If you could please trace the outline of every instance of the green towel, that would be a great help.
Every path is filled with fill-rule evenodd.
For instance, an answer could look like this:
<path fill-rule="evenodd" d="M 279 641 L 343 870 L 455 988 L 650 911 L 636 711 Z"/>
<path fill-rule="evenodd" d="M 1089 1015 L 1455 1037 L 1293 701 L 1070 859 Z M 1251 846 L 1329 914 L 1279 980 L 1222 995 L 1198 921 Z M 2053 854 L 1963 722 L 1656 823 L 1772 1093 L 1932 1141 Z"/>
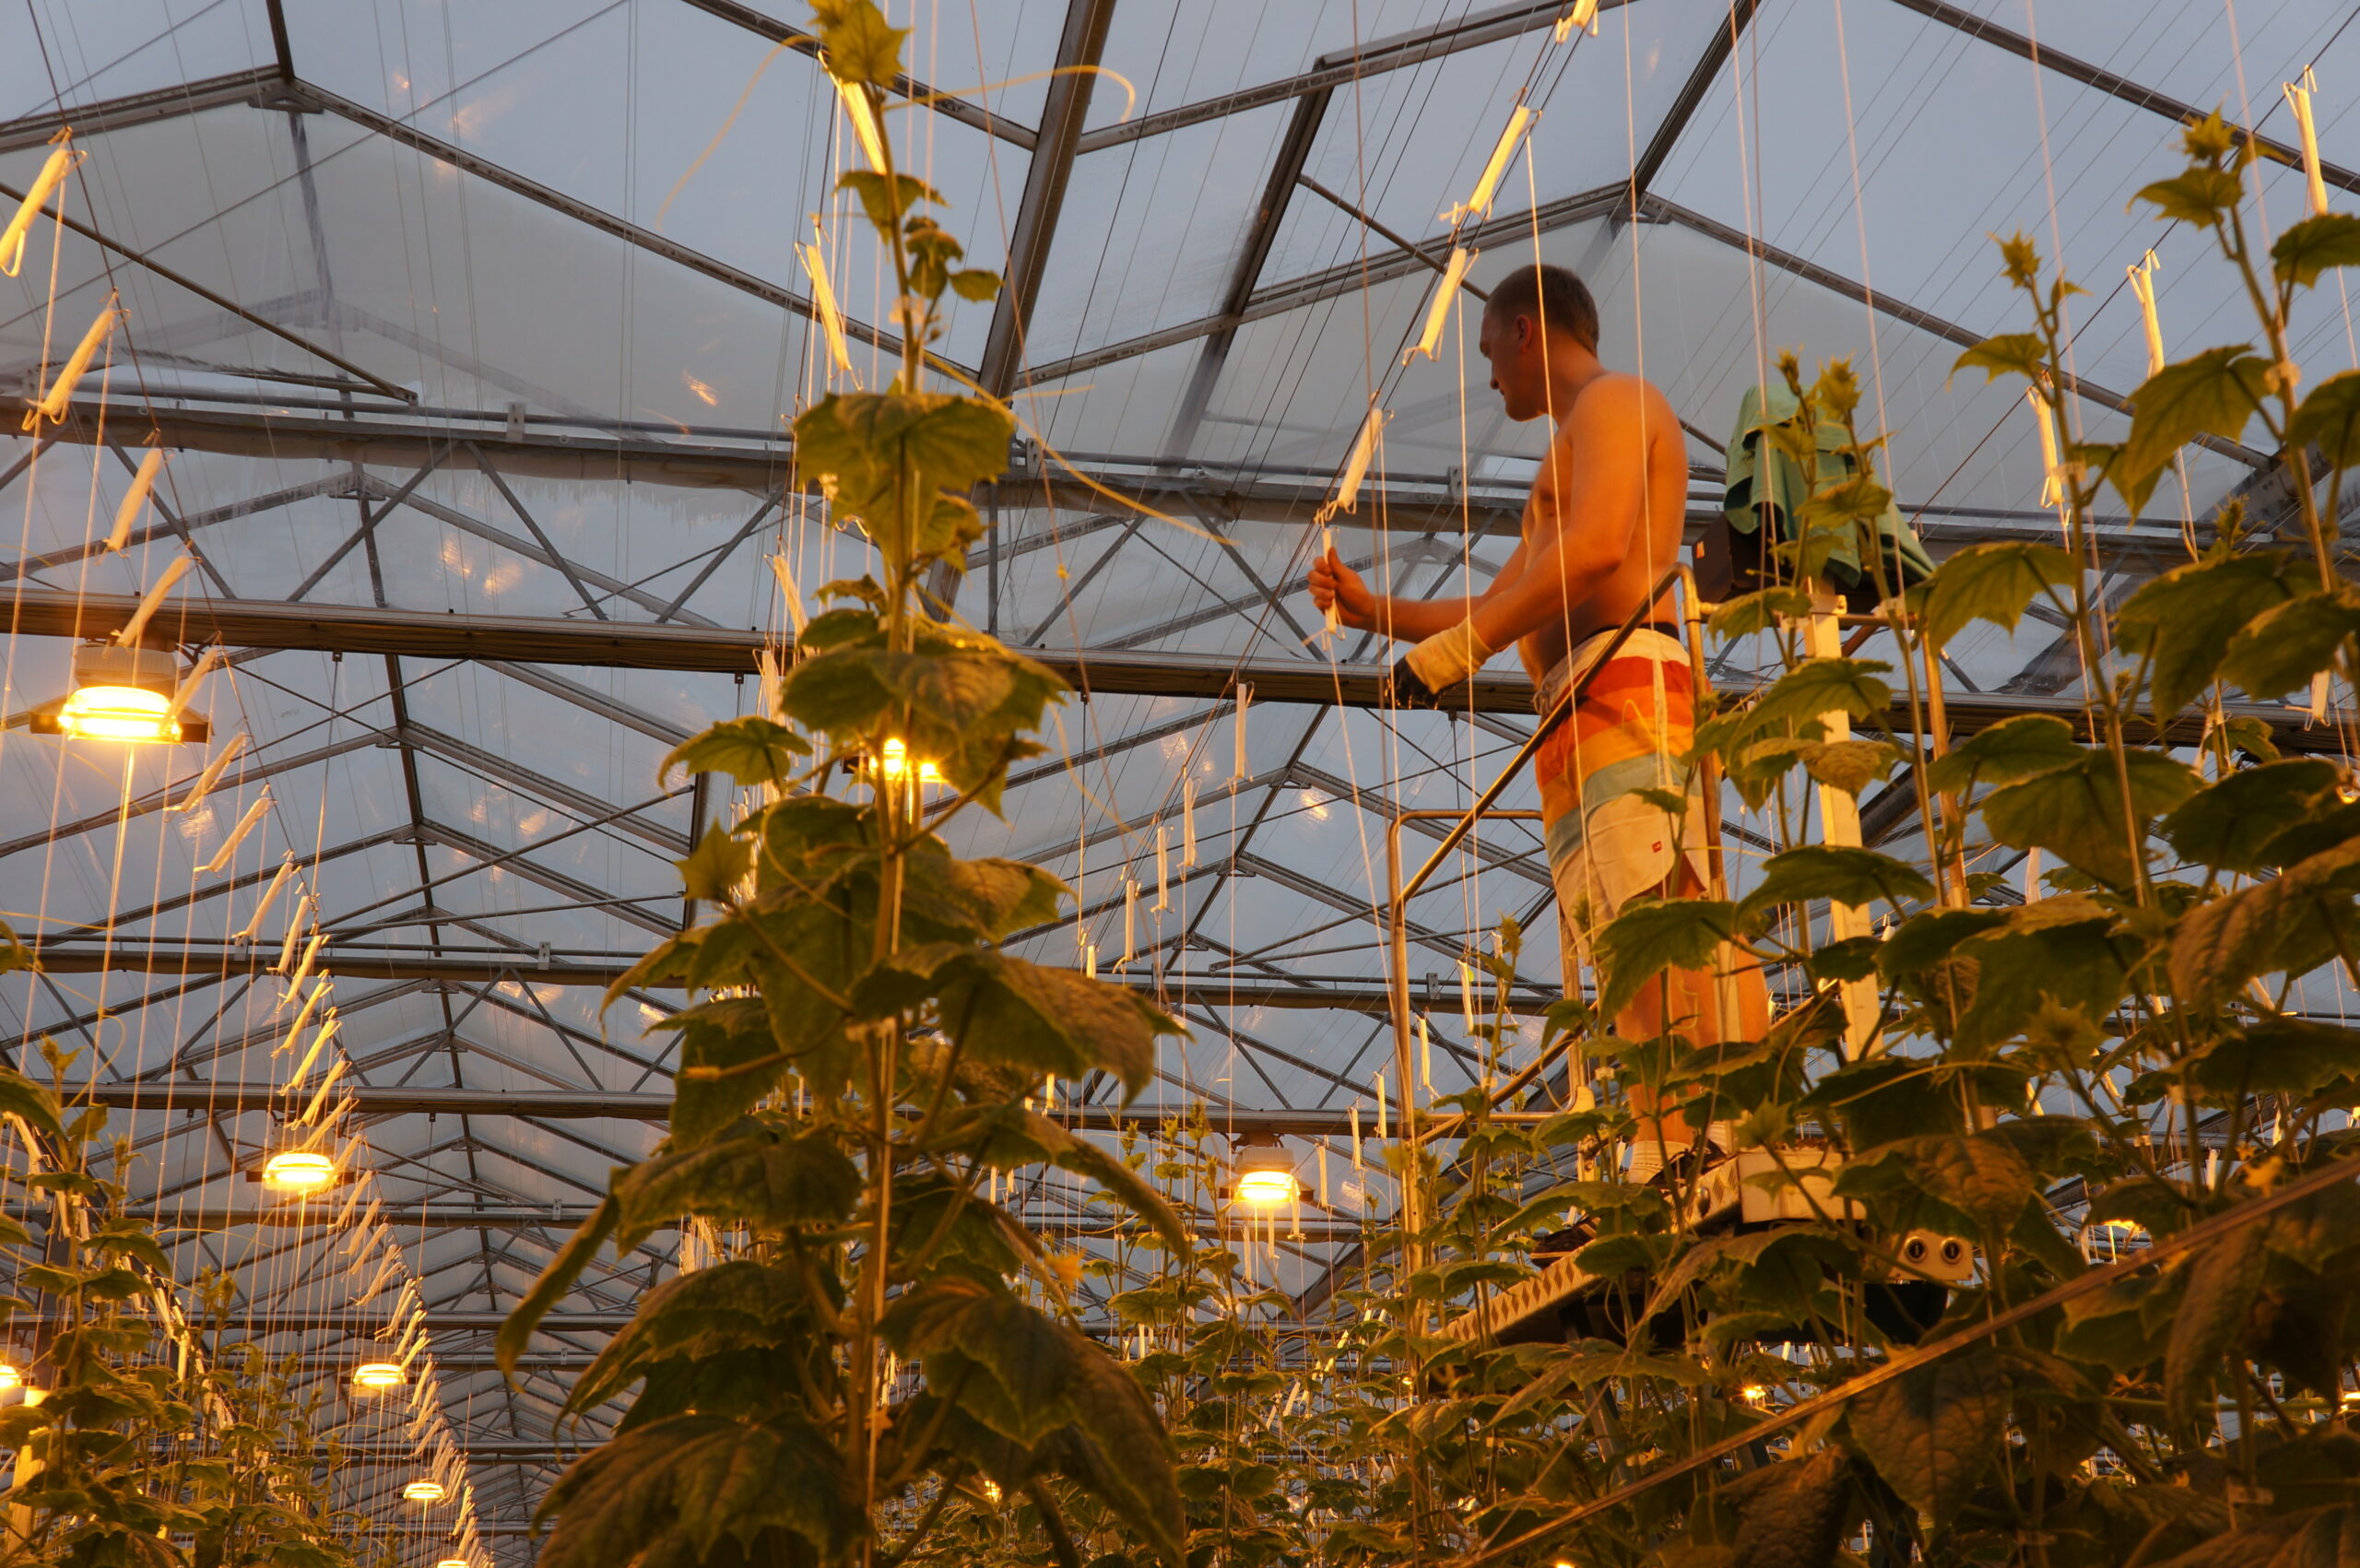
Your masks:
<path fill-rule="evenodd" d="M 1842 449 L 1847 439 L 1842 426 L 1823 419 L 1814 430 L 1817 474 L 1807 478 L 1800 462 L 1764 432 L 1774 427 L 1792 427 L 1800 416 L 1800 400 L 1787 387 L 1753 387 L 1746 392 L 1726 456 L 1725 515 L 1733 533 L 1752 536 L 1767 517 L 1775 543 L 1795 538 L 1794 519 L 1814 490 L 1841 484 L 1855 477 L 1857 465 Z M 1888 576 L 1898 573 L 1898 584 L 1885 584 L 1884 592 L 1914 585 L 1931 574 L 1935 563 L 1890 502 L 1871 525 Z M 1870 579 L 1866 541 L 1857 536 L 1838 544 L 1827 561 L 1826 577 L 1856 608 L 1870 607 L 1884 595 Z"/>

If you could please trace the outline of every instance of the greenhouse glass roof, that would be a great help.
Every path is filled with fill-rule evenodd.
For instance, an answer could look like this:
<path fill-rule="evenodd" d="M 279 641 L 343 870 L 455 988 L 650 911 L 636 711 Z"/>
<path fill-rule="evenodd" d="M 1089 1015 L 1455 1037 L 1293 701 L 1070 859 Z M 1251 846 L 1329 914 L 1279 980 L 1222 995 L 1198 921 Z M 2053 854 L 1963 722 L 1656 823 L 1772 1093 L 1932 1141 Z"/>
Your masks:
<path fill-rule="evenodd" d="M 562 1383 L 676 1257 L 671 1235 L 587 1279 L 549 1322 L 513 1387 L 490 1367 L 490 1335 L 607 1180 L 661 1137 L 676 993 L 635 992 L 601 1010 L 602 987 L 687 914 L 672 861 L 742 807 L 722 781 L 658 776 L 666 751 L 705 723 L 757 706 L 756 651 L 791 632 L 773 557 L 805 588 L 863 571 L 864 548 L 795 470 L 785 423 L 824 390 L 891 373 L 890 286 L 832 187 L 848 133 L 795 6 L 720 0 L 36 0 L 0 25 L 0 192 L 21 196 L 65 124 L 86 157 L 0 298 L 0 379 L 31 390 L 114 292 L 129 321 L 48 440 L 0 440 L 12 622 L 0 764 L 0 908 L 45 964 L 0 986 L 14 1030 L 72 1048 L 140 1141 L 137 1201 L 240 1285 L 240 1322 L 341 1367 L 386 1321 L 384 1301 L 356 1304 L 332 1198 L 298 1226 L 246 1177 L 287 1135 L 277 947 L 293 895 L 247 943 L 235 939 L 288 855 L 331 939 L 340 1079 L 374 1176 L 367 1190 L 425 1306 L 443 1418 L 497 1559 L 525 1561 L 525 1520 L 560 1463 Z M 956 611 L 1051 662 L 1079 687 L 995 823 L 961 819 L 961 848 L 1038 858 L 1079 888 L 1082 913 L 1016 945 L 1146 988 L 1190 1024 L 1148 1100 L 1335 1148 L 1393 1051 L 1378 923 L 1395 813 L 1463 807 L 1529 733 L 1528 694 L 1503 661 L 1475 713 L 1395 714 L 1374 708 L 1370 642 L 1322 642 L 1303 582 L 1323 502 L 1374 397 L 1393 419 L 1340 551 L 1412 593 L 1462 592 L 1506 555 L 1542 432 L 1504 421 L 1473 350 L 1470 291 L 1434 359 L 1402 367 L 1455 237 L 1443 215 L 1475 183 L 1519 93 L 1541 116 L 1488 218 L 1461 230 L 1475 289 L 1536 255 L 1576 267 L 1599 296 L 1606 360 L 1660 383 L 1689 428 L 1694 525 L 1716 516 L 1737 402 L 1783 348 L 1858 365 L 1902 507 L 1937 556 L 1974 539 L 2053 536 L 2035 426 L 2019 391 L 1951 370 L 1964 345 L 2024 324 L 1989 237 L 2022 229 L 2078 278 L 2069 417 L 2103 440 L 2147 364 L 2129 267 L 2154 249 L 2158 313 L 2175 350 L 2246 336 L 2245 303 L 2205 238 L 2125 210 L 2138 187 L 2176 169 L 2175 122 L 2212 108 L 2292 148 L 2281 84 L 2314 68 L 2330 183 L 2360 191 L 2360 29 L 2330 0 L 1604 0 L 1594 33 L 1557 34 L 1568 1 L 999 0 L 919 9 L 895 133 L 1003 297 L 958 305 L 938 356 L 1026 419 Z M 167 811 L 206 759 L 195 747 L 85 750 L 29 732 L 25 714 L 67 690 L 76 630 L 102 631 L 183 550 L 198 563 L 159 619 L 230 654 L 204 697 L 216 740 L 248 739 L 195 809 Z M 1534 925 L 1515 1003 L 1536 1009 L 1559 984 L 1548 878 L 1528 825 L 1490 823 L 1411 905 L 1409 968 L 1448 1093 L 1467 1081 L 1458 962 L 1504 913 Z M 2105 520 L 2108 594 L 2167 567 L 2232 497 L 2272 516 L 2266 452 L 2214 440 L 2141 521 Z M 2057 628 L 2034 620 L 1953 643 L 1953 702 L 1984 721 L 2070 700 L 2082 673 Z M 852 375 L 831 371 L 797 246 L 819 237 L 852 330 Z M 127 551 L 97 545 L 149 444 L 170 459 Z M 2349 316 L 2316 315 L 2294 354 L 2321 375 L 2360 362 Z M 1314 1225 L 1284 1279 L 1311 1312 L 1342 1244 Z M 355 1416 L 361 1456 L 407 1454 L 405 1428 Z M 2301 171 L 2272 169 L 2267 217 L 2301 212 Z M 380 1508 L 405 1471 L 354 1469 L 355 1499 Z M 1044 1228 L 1080 1217 L 1070 1193 L 1041 1191 Z M 1400 835 L 1413 866 L 1442 829 L 1420 819 Z M 258 826 L 213 865 L 265 790 Z"/>

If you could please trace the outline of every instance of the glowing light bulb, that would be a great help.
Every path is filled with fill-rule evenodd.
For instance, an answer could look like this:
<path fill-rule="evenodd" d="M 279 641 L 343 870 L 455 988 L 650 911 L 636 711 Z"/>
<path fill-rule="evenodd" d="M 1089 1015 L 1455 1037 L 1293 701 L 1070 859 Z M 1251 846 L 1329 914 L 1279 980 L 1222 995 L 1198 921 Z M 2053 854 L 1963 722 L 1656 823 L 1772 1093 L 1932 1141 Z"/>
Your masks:
<path fill-rule="evenodd" d="M 401 1495 L 405 1500 L 421 1503 L 431 1503 L 442 1501 L 446 1495 L 445 1490 L 440 1482 L 430 1478 L 420 1478 L 408 1482 L 403 1487 Z"/>
<path fill-rule="evenodd" d="M 0 1362 L 0 1393 L 23 1386 L 23 1379 L 21 1372 L 12 1364 Z"/>
<path fill-rule="evenodd" d="M 392 1362 L 379 1362 L 361 1364 L 354 1369 L 352 1380 L 357 1389 L 365 1393 L 373 1393 L 401 1386 L 406 1381 L 406 1373 L 400 1366 Z"/>
<path fill-rule="evenodd" d="M 914 775 L 922 784 L 938 782 L 940 774 L 935 762 L 920 760 L 912 763 L 904 742 L 898 738 L 888 738 L 882 745 L 879 770 L 885 778 L 898 780 Z"/>
<path fill-rule="evenodd" d="M 331 1157 L 316 1151 L 289 1150 L 273 1155 L 265 1165 L 264 1181 L 267 1185 L 300 1193 L 318 1191 L 333 1185 L 336 1179 L 336 1168 Z"/>
<path fill-rule="evenodd" d="M 1760 1404 L 1767 1397 L 1768 1389 L 1764 1385 L 1747 1385 L 1741 1390 L 1741 1396 L 1748 1403 Z"/>
<path fill-rule="evenodd" d="M 444 1559 L 437 1564 L 437 1568 L 475 1568 L 468 1560 L 460 1558 Z"/>
<path fill-rule="evenodd" d="M 1242 1173 L 1237 1178 L 1235 1191 L 1239 1201 L 1257 1207 L 1274 1207 L 1294 1201 L 1299 1192 L 1296 1177 L 1289 1171 L 1257 1170 Z"/>
<path fill-rule="evenodd" d="M 136 687 L 100 685 L 79 688 L 68 697 L 59 713 L 59 722 L 65 734 L 77 738 L 137 742 L 171 742 L 179 739 L 179 725 L 170 716 L 171 697 Z"/>

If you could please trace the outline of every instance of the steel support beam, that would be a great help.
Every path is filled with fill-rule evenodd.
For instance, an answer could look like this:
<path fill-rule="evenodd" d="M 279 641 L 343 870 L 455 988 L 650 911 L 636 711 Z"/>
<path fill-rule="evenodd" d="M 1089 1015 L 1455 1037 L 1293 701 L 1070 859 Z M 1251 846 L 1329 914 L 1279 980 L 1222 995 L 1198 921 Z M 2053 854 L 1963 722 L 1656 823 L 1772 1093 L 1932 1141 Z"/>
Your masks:
<path fill-rule="evenodd" d="M 1004 284 L 995 306 L 978 374 L 979 383 L 994 396 L 1005 397 L 1014 386 L 1024 357 L 1025 343 L 1092 93 L 1114 9 L 1114 0 L 1069 0 L 1055 65 L 1060 74 L 1052 77 L 1045 95 L 1044 116 L 1010 236 Z"/>
<path fill-rule="evenodd" d="M 368 1117 L 411 1114 L 510 1116 L 544 1120 L 611 1120 L 668 1122 L 672 1100 L 668 1092 L 351 1085 L 348 1079 L 336 1091 L 356 1101 L 356 1114 Z M 1145 1102 L 1129 1105 L 1062 1108 L 1049 1114 L 1062 1126 L 1080 1131 L 1112 1132 L 1128 1128 L 1153 1134 L 1170 1121 L 1190 1122 L 1200 1110 L 1212 1132 L 1309 1137 L 1348 1137 L 1351 1125 L 1346 1109 L 1261 1110 L 1210 1105 Z M 221 1116 L 286 1108 L 286 1096 L 271 1082 L 156 1081 L 67 1084 L 60 1096 L 68 1104 L 93 1103 L 114 1110 Z M 454 1202 L 415 1206 L 417 1213 L 389 1222 L 463 1228 L 478 1224 L 576 1224 L 592 1211 L 587 1207 L 509 1204 L 478 1209 Z M 320 1223 L 323 1208 L 289 1203 L 220 1211 L 235 1216 L 227 1223 Z M 167 1224 L 194 1224 L 167 1212 L 157 1217 Z"/>
<path fill-rule="evenodd" d="M 250 601 L 189 600 L 178 601 L 150 622 L 157 632 L 184 643 L 219 643 L 242 648 L 365 652 L 447 659 L 492 659 L 729 674 L 752 671 L 759 650 L 775 643 L 758 631 L 540 618 L 476 616 Z M 1386 669 L 1370 665 L 1330 666 L 1309 659 L 1245 659 L 1178 654 L 1043 650 L 1028 652 L 1087 696 L 1093 694 L 1220 698 L 1250 684 L 1257 701 L 1359 708 L 1377 706 Z M 86 595 L 25 589 L 12 606 L 11 631 L 19 635 L 101 637 L 124 625 L 137 606 L 132 595 Z M 1962 737 L 2024 713 L 2052 713 L 2077 724 L 2083 722 L 2078 702 L 1986 695 L 1951 697 L 1947 705 L 1952 730 Z M 2332 727 L 2306 732 L 2297 713 L 2272 704 L 2237 704 L 2228 711 L 2264 721 L 2282 749 L 2334 755 L 2341 745 Z M 1522 677 L 1486 675 L 1471 684 L 1462 712 L 1529 714 L 1532 688 Z M 2175 743 L 2194 744 L 2201 735 L 2201 718 L 2186 715 L 2165 730 Z M 1915 722 L 1898 702 L 1887 721 L 1900 730 Z"/>
<path fill-rule="evenodd" d="M 1900 6 L 1976 40 L 2010 52 L 2044 69 L 2061 75 L 2125 102 L 2184 124 L 2202 120 L 2204 111 L 2000 26 L 1988 18 L 1941 0 L 1894 0 Z M 2298 147 L 2255 135 L 2256 146 L 2278 162 L 2299 169 L 2302 162 Z M 2360 193 L 2360 174 L 2323 161 L 2321 173 L 2328 183 L 2348 192 Z"/>
<path fill-rule="evenodd" d="M 1317 93 L 1553 26 L 1568 8 L 1567 0 L 1523 0 L 1423 29 L 1375 40 L 1353 51 L 1335 52 L 1318 58 L 1310 72 L 1186 104 L 1089 133 L 1081 141 L 1082 152 L 1096 151 Z M 1602 0 L 1599 11 L 1617 8 L 1627 0 Z"/>
<path fill-rule="evenodd" d="M 1020 124 L 994 114 L 979 104 L 933 88 L 903 73 L 890 85 L 892 92 L 919 102 L 935 112 L 1029 150 L 1036 144 L 1033 133 Z M 819 37 L 736 0 L 683 0 L 687 4 L 796 53 L 816 60 L 822 53 Z"/>
<path fill-rule="evenodd" d="M 282 74 L 275 64 L 161 88 L 25 116 L 0 124 L 0 155 L 45 145 L 59 129 L 70 126 L 77 136 L 86 136 L 199 113 L 211 109 L 236 105 L 265 106 L 280 93 Z"/>

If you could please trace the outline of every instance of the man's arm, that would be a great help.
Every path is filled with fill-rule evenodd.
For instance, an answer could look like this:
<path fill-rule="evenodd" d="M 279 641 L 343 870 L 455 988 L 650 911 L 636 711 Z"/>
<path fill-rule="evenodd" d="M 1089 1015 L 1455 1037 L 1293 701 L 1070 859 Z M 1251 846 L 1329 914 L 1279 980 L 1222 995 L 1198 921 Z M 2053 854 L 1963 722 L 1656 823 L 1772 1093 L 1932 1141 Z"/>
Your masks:
<path fill-rule="evenodd" d="M 1472 603 L 1471 626 L 1484 645 L 1497 650 L 1548 626 L 1564 624 L 1571 611 L 1625 563 L 1637 535 L 1644 507 L 1646 464 L 1644 384 L 1634 378 L 1618 377 L 1587 389 L 1553 442 L 1550 461 L 1559 465 L 1553 516 L 1539 519 L 1549 540 L 1513 580 L 1505 573 Z"/>
<path fill-rule="evenodd" d="M 1373 594 L 1360 577 L 1330 552 L 1313 566 L 1308 583 L 1316 605 L 1324 611 L 1334 602 L 1345 625 L 1417 642 L 1459 623 L 1492 595 L 1516 581 L 1525 571 L 1528 545 L 1521 539 L 1485 590 L 1478 595 L 1429 599 Z"/>

